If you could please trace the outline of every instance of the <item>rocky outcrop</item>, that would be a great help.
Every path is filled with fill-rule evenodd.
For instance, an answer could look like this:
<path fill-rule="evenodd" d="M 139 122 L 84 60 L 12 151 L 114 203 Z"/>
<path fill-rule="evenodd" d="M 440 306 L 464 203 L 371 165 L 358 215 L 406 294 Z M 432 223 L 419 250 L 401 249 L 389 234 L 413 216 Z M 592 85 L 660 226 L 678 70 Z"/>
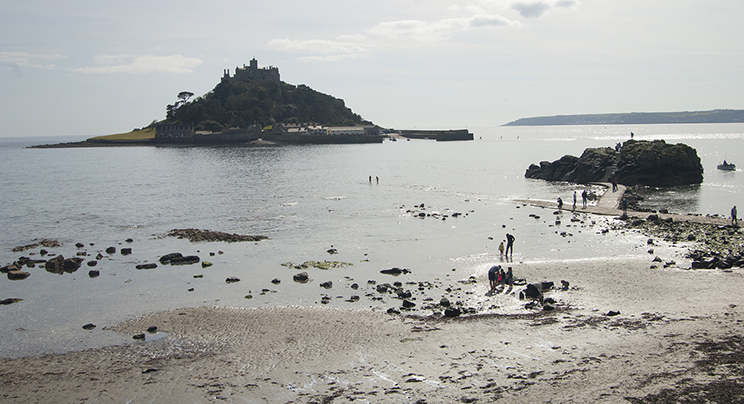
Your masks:
<path fill-rule="evenodd" d="M 703 169 L 696 150 L 684 144 L 668 144 L 662 140 L 650 141 L 641 141 L 629 140 L 616 149 L 608 148 L 587 148 L 580 158 L 567 155 L 553 162 L 544 161 L 537 165 L 533 164 L 526 170 L 525 177 L 553 181 L 562 181 L 580 183 L 615 180 L 619 183 L 627 186 L 640 185 L 666 187 L 701 183 L 703 179 Z"/>
<path fill-rule="evenodd" d="M 185 238 L 193 242 L 255 242 L 267 239 L 268 237 L 259 235 L 255 236 L 232 234 L 217 231 L 194 229 L 172 229 L 167 235 L 172 237 Z"/>

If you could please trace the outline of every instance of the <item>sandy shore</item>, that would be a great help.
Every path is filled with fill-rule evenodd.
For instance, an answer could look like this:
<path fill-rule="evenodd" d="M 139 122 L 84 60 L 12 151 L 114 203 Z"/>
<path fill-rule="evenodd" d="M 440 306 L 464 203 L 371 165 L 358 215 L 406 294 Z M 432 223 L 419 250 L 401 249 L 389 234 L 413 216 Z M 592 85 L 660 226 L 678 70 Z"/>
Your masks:
<path fill-rule="evenodd" d="M 0 370 L 0 400 L 4 402 L 210 402 L 285 403 L 392 402 L 396 403 L 509 402 L 675 402 L 683 398 L 730 403 L 740 398 L 744 381 L 741 363 L 744 272 L 739 269 L 724 271 L 651 268 L 650 258 L 630 261 L 586 260 L 514 265 L 517 272 L 530 280 L 571 280 L 571 289 L 549 293 L 558 303 L 556 310 L 524 309 L 516 294 L 485 296 L 487 279 L 478 279 L 472 296 L 495 305 L 491 313 L 459 318 L 414 318 L 377 312 L 295 307 L 248 309 L 200 307 L 157 313 L 112 326 L 118 332 L 135 335 L 154 325 L 168 336 L 157 340 L 58 355 L 1 360 Z M 608 311 L 619 311 L 620 315 L 608 316 Z"/>

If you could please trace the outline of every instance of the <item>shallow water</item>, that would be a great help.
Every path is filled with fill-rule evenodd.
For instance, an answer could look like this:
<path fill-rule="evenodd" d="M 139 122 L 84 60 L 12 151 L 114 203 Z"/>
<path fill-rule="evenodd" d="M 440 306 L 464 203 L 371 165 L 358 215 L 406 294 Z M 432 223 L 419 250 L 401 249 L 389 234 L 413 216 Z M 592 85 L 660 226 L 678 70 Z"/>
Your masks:
<path fill-rule="evenodd" d="M 474 286 L 456 282 L 474 276 L 484 279 L 487 268 L 499 261 L 498 245 L 507 231 L 517 235 L 513 264 L 518 278 L 518 262 L 647 255 L 646 237 L 636 233 L 600 233 L 612 218 L 581 216 L 571 223 L 572 215 L 513 203 L 514 198 L 569 199 L 575 186 L 524 179 L 528 164 L 557 159 L 566 154 L 580 155 L 585 147 L 611 146 L 628 138 L 632 129 L 636 139 L 658 139 L 686 143 L 697 148 L 705 169 L 705 182 L 699 186 L 647 192 L 650 207 L 664 207 L 680 213 L 726 214 L 744 193 L 741 172 L 721 173 L 714 168 L 724 158 L 736 163 L 744 132 L 744 124 L 729 125 L 670 125 L 627 127 L 540 127 L 471 129 L 477 139 L 471 142 L 402 141 L 368 145 L 319 145 L 272 147 L 147 147 L 64 149 L 27 149 L 23 146 L 78 139 L 0 139 L 0 154 L 6 166 L 0 181 L 1 199 L 0 264 L 7 264 L 24 255 L 38 258 L 39 247 L 19 254 L 10 249 L 43 238 L 59 240 L 64 246 L 47 250 L 70 257 L 83 250 L 93 256 L 113 245 L 118 250 L 98 263 L 101 276 L 90 279 L 86 264 L 73 274 L 55 275 L 38 268 L 28 269 L 32 276 L 22 281 L 0 280 L 0 299 L 16 297 L 24 301 L 0 308 L 2 347 L 0 357 L 63 351 L 129 340 L 103 328 L 127 318 L 163 309 L 210 304 L 234 306 L 319 305 L 324 294 L 330 297 L 330 306 L 396 308 L 401 302 L 388 298 L 378 301 L 371 281 L 432 282 L 415 300 L 420 306 L 427 295 L 438 301 L 446 287 L 458 288 L 463 300 Z M 258 243 L 195 243 L 161 236 L 175 228 L 196 228 L 270 237 Z M 197 265 L 136 270 L 136 264 L 154 261 L 169 252 L 195 254 L 215 265 L 204 269 Z M 297 271 L 280 264 L 332 260 L 354 265 L 330 270 L 307 269 L 312 281 L 302 285 L 291 281 Z M 412 273 L 395 278 L 378 273 L 390 267 L 409 268 Z M 449 218 L 415 217 L 423 202 L 426 213 L 437 212 Z M 329 279 L 334 284 L 330 291 L 317 286 Z M 117 251 L 130 246 L 134 254 L 125 257 Z M 86 322 L 99 325 L 94 331 L 81 330 Z M 226 284 L 228 276 L 240 277 L 240 283 Z M 354 294 L 361 300 L 347 303 Z"/>

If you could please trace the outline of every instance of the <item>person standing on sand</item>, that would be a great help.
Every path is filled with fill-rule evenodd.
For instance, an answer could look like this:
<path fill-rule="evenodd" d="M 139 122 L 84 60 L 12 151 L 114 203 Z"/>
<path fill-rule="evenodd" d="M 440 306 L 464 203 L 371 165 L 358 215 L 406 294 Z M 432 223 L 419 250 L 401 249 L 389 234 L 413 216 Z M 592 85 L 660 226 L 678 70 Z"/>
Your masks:
<path fill-rule="evenodd" d="M 731 210 L 732 225 L 736 226 L 737 224 L 737 210 L 736 206 L 733 206 L 733 207 Z"/>
<path fill-rule="evenodd" d="M 513 254 L 513 245 L 515 238 L 514 236 L 508 233 L 506 235 L 507 242 L 506 249 L 505 253 L 506 255 Z"/>
<path fill-rule="evenodd" d="M 585 208 L 587 207 L 587 200 L 588 196 L 586 188 L 582 193 L 582 207 Z"/>
<path fill-rule="evenodd" d="M 500 259 L 503 259 L 504 253 L 504 241 L 502 240 L 498 248 L 499 250 L 500 255 Z"/>
<path fill-rule="evenodd" d="M 505 281 L 509 288 L 504 294 L 508 294 L 512 290 L 513 286 L 513 274 L 512 267 L 508 267 L 508 269 L 506 273 L 506 277 Z"/>
<path fill-rule="evenodd" d="M 573 205 L 572 210 L 575 210 L 576 208 L 577 198 L 577 194 L 575 190 L 573 193 Z"/>

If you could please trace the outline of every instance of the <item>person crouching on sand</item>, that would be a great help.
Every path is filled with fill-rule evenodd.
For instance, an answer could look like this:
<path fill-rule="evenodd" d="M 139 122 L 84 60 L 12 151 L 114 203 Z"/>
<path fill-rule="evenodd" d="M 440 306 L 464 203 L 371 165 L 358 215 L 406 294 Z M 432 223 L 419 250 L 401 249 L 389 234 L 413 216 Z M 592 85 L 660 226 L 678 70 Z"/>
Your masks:
<path fill-rule="evenodd" d="M 494 291 L 498 283 L 498 278 L 499 270 L 502 268 L 498 265 L 494 265 L 489 269 L 488 274 L 489 281 L 490 285 L 490 291 Z"/>

